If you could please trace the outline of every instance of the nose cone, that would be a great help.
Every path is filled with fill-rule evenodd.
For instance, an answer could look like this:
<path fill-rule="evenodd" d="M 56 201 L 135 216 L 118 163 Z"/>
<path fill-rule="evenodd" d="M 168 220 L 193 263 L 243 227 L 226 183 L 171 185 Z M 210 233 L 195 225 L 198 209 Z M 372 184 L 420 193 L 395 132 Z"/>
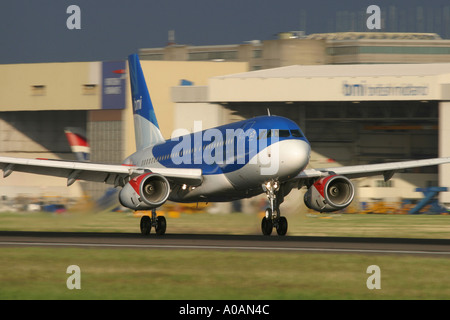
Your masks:
<path fill-rule="evenodd" d="M 290 140 L 279 141 L 279 157 L 278 161 L 279 165 L 279 173 L 280 179 L 288 179 L 293 177 L 300 173 L 307 165 L 309 161 L 310 153 L 311 149 L 309 143 L 303 140 L 297 139 L 290 139 Z"/>

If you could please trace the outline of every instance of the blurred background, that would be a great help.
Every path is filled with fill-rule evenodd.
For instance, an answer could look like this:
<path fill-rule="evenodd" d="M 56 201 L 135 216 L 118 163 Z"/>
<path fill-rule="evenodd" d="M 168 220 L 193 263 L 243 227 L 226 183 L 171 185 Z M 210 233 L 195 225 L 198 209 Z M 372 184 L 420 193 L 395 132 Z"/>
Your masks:
<path fill-rule="evenodd" d="M 332 167 L 444 156 L 450 156 L 450 136 L 446 124 L 450 119 L 450 4 L 446 1 L 378 1 L 374 3 L 363 1 L 251 1 L 178 1 L 135 1 L 125 6 L 120 1 L 78 1 L 81 29 L 69 30 L 66 26 L 68 1 L 11 2 L 0 5 L 0 156 L 76 160 L 78 155 L 68 141 L 67 128 L 87 141 L 83 151 L 92 162 L 119 163 L 135 150 L 134 132 L 126 56 L 138 52 L 162 132 L 167 140 L 177 127 L 193 131 L 195 121 L 201 120 L 203 129 L 268 113 L 288 117 L 299 124 L 312 146 L 311 168 Z M 378 177 L 354 180 L 358 195 L 346 212 L 409 213 L 420 203 L 422 212 L 446 213 L 449 205 L 450 167 L 440 166 L 399 173 L 388 181 Z M 90 210 L 122 210 L 116 202 L 116 191 L 98 183 L 78 182 L 66 188 L 66 179 L 14 173 L 6 179 L 0 179 L 0 212 L 17 210 L 63 212 L 71 208 L 86 208 Z M 176 216 L 178 212 L 197 211 L 219 213 L 235 212 L 258 213 L 266 209 L 265 195 L 237 202 L 202 205 L 176 205 L 168 202 L 161 210 Z M 306 211 L 302 190 L 292 192 L 283 205 L 283 213 Z M 370 15 L 365 11 L 371 3 L 380 6 L 381 28 L 368 30 L 366 23 Z"/>

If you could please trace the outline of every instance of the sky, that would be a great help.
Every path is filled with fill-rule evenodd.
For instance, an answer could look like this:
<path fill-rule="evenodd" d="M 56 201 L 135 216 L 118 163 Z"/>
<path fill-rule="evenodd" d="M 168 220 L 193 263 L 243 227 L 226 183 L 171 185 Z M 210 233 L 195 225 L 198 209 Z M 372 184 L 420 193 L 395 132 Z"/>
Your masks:
<path fill-rule="evenodd" d="M 176 42 L 180 44 L 197 45 L 232 44 L 244 43 L 245 41 L 274 39 L 279 32 L 305 29 L 307 34 L 321 32 L 334 32 L 336 25 L 337 12 L 363 12 L 370 4 L 375 4 L 384 9 L 394 6 L 398 9 L 411 10 L 418 6 L 425 8 L 432 7 L 431 15 L 442 11 L 442 7 L 450 4 L 450 0 L 342 0 L 338 1 L 326 0 L 153 0 L 69 0 L 2 0 L 0 4 L 0 64 L 21 63 L 75 61 L 101 61 L 123 59 L 140 48 L 164 47 L 168 43 L 168 30 L 174 30 Z M 68 29 L 66 23 L 72 14 L 65 12 L 70 5 L 77 5 L 80 9 L 80 29 Z M 417 11 L 404 11 L 414 19 Z"/>

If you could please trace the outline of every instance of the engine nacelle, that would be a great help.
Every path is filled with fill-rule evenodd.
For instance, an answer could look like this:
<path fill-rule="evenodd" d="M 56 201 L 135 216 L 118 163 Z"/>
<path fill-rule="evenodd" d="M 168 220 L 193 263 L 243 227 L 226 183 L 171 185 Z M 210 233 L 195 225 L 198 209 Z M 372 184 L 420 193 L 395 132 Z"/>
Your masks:
<path fill-rule="evenodd" d="M 119 193 L 119 200 L 122 205 L 133 210 L 144 209 L 144 210 L 156 208 L 165 203 L 169 196 L 170 190 L 170 184 L 164 176 L 156 173 L 146 173 L 134 178 L 127 183 Z"/>
<path fill-rule="evenodd" d="M 336 175 L 332 175 L 316 181 L 307 191 L 304 196 L 305 205 L 309 208 L 321 212 L 331 212 L 346 208 L 353 200 L 355 193 L 353 184 L 349 179 L 343 176 Z"/>

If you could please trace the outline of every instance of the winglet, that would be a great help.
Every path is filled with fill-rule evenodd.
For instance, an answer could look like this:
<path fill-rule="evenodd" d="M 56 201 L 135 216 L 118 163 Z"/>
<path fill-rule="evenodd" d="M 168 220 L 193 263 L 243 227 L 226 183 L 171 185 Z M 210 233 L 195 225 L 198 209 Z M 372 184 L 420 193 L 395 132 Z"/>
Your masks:
<path fill-rule="evenodd" d="M 131 89 L 135 130 L 136 146 L 137 150 L 141 150 L 149 146 L 164 142 L 157 120 L 151 99 L 148 90 L 140 62 L 137 54 L 133 54 L 128 57 Z"/>

